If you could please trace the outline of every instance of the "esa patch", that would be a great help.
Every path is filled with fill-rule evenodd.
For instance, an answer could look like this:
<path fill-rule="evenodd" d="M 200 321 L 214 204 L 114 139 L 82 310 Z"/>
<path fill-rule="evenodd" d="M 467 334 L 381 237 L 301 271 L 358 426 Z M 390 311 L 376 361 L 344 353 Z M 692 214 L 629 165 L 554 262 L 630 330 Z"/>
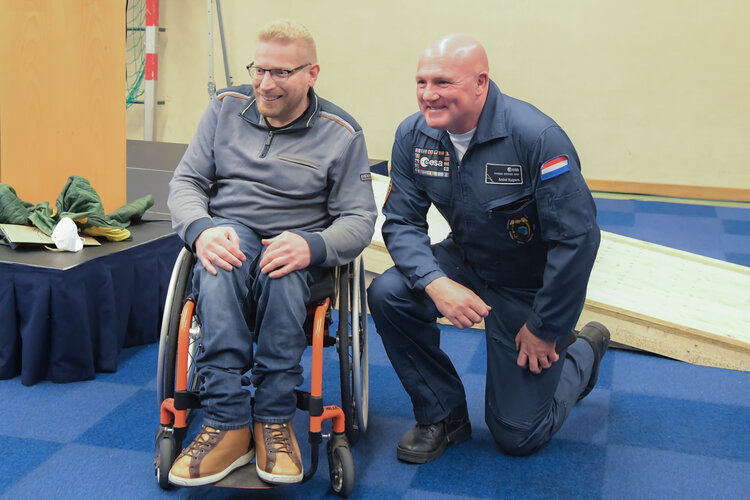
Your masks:
<path fill-rule="evenodd" d="M 415 148 L 414 172 L 419 175 L 447 178 L 450 177 L 450 153 L 446 151 L 420 148 Z"/>
<path fill-rule="evenodd" d="M 509 234 L 513 240 L 520 244 L 528 243 L 533 238 L 533 227 L 526 216 L 518 214 L 508 220 L 507 229 Z"/>
<path fill-rule="evenodd" d="M 511 165 L 487 163 L 485 181 L 486 184 L 506 185 L 519 185 L 523 183 L 522 169 L 520 165 Z"/>
<path fill-rule="evenodd" d="M 544 181 L 553 178 L 570 170 L 570 166 L 568 158 L 566 155 L 562 155 L 545 162 L 541 167 L 541 180 Z"/>

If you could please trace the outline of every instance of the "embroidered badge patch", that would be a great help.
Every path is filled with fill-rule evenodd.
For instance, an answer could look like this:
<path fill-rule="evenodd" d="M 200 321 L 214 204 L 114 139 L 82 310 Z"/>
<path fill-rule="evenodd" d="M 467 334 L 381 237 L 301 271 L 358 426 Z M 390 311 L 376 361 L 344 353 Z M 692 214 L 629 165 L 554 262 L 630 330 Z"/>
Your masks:
<path fill-rule="evenodd" d="M 509 233 L 512 239 L 516 241 L 517 243 L 522 244 L 528 243 L 533 237 L 533 227 L 525 215 L 516 215 L 508 220 L 507 227 Z"/>
<path fill-rule="evenodd" d="M 568 158 L 565 154 L 554 158 L 544 163 L 541 167 L 541 180 L 544 181 L 553 178 L 570 170 Z"/>
<path fill-rule="evenodd" d="M 523 184 L 522 169 L 520 165 L 513 165 L 486 163 L 486 170 L 485 183 L 487 184 L 510 185 Z"/>
<path fill-rule="evenodd" d="M 371 181 L 372 179 L 371 173 L 367 172 L 368 173 L 364 173 L 360 174 L 360 180 L 363 181 Z"/>
<path fill-rule="evenodd" d="M 447 178 L 450 177 L 450 153 L 446 151 L 435 150 L 431 149 L 415 148 L 415 173 L 421 175 Z"/>

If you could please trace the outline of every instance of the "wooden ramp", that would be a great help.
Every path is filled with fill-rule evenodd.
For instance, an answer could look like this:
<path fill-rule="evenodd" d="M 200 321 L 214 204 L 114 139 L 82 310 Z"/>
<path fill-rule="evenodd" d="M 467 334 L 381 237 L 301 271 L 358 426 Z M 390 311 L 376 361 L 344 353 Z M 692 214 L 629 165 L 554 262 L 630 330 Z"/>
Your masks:
<path fill-rule="evenodd" d="M 602 241 L 589 284 L 585 306 L 578 327 L 593 319 L 609 327 L 614 342 L 695 364 L 750 371 L 750 268 L 602 231 Z M 364 252 L 366 270 L 379 275 L 393 264 L 385 248 L 380 230 L 383 218 L 380 214 L 373 242 Z M 441 241 L 448 233 L 448 223 L 432 208 L 428 215 L 429 233 L 433 241 Z M 378 206 L 382 206 L 388 186 L 388 178 L 374 175 L 373 186 Z"/>

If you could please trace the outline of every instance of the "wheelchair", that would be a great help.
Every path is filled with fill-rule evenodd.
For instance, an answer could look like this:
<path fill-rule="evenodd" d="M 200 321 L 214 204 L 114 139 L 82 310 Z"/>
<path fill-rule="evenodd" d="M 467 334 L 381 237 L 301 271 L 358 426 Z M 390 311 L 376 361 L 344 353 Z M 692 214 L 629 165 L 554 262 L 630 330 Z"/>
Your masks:
<path fill-rule="evenodd" d="M 303 483 L 316 473 L 318 462 L 318 446 L 325 437 L 331 487 L 342 498 L 353 492 L 355 481 L 355 467 L 350 448 L 367 429 L 369 380 L 368 369 L 368 338 L 365 278 L 363 260 L 359 257 L 349 264 L 333 268 L 327 276 L 312 285 L 304 328 L 312 353 L 310 392 L 297 390 L 297 408 L 310 414 L 308 441 L 311 445 L 310 465 L 305 468 Z M 195 313 L 195 298 L 190 294 L 192 269 L 196 258 L 192 253 L 184 247 L 178 256 L 170 278 L 160 332 L 157 375 L 157 393 L 160 410 L 160 425 L 156 434 L 154 470 L 159 487 L 169 489 L 168 473 L 181 450 L 195 409 L 200 408 L 197 392 L 199 384 L 195 360 L 201 346 L 200 320 Z M 333 346 L 338 350 L 342 406 L 324 405 L 322 394 L 323 348 Z M 268 488 L 273 486 L 257 478 L 254 462 L 234 471 L 214 485 L 239 488 Z M 338 300 L 338 325 L 334 338 L 329 331 L 332 320 L 332 308 Z M 323 434 L 321 424 L 325 420 L 332 420 L 332 434 Z M 243 385 L 249 385 L 249 379 L 243 376 Z"/>

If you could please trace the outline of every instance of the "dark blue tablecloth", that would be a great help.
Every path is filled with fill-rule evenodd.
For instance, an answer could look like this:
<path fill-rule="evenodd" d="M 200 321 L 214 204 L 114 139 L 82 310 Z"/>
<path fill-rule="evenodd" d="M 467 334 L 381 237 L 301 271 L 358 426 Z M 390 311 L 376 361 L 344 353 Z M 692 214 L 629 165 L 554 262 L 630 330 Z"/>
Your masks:
<path fill-rule="evenodd" d="M 182 243 L 165 222 L 152 222 L 132 227 L 133 241 L 117 243 L 108 242 L 97 248 L 87 247 L 77 254 L 52 254 L 46 250 L 13 251 L 6 247 L 0 249 L 0 380 L 20 375 L 23 385 L 31 385 L 43 380 L 66 382 L 93 379 L 96 372 L 111 372 L 117 369 L 118 353 L 124 347 L 157 341 L 170 273 Z"/>

